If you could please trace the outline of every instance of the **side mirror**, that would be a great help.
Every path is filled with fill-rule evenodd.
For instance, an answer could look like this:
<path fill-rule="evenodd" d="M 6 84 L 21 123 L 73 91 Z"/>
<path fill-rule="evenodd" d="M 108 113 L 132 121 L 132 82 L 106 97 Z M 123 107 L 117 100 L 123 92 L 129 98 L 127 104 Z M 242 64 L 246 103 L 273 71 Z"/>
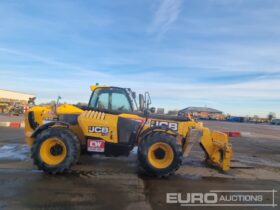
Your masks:
<path fill-rule="evenodd" d="M 155 107 L 151 107 L 150 110 L 151 113 L 155 113 L 156 109 Z"/>
<path fill-rule="evenodd" d="M 36 97 L 33 97 L 28 99 L 28 103 L 31 107 L 31 105 L 35 105 L 35 103 Z"/>
<path fill-rule="evenodd" d="M 145 107 L 145 102 L 144 95 L 143 94 L 139 94 L 139 109 L 140 111 L 144 111 Z"/>
<path fill-rule="evenodd" d="M 145 98 L 146 108 L 149 108 L 149 105 L 152 103 L 151 98 L 149 92 L 145 92 Z"/>
<path fill-rule="evenodd" d="M 135 99 L 136 99 L 136 92 L 132 92 L 132 98 Z"/>

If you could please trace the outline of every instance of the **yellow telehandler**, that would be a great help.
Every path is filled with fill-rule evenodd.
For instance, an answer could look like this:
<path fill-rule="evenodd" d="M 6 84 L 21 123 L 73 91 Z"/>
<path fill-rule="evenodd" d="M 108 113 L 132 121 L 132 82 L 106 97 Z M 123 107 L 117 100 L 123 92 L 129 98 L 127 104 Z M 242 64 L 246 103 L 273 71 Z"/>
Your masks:
<path fill-rule="evenodd" d="M 139 94 L 139 101 L 136 100 L 136 93 L 127 88 L 107 86 L 94 85 L 90 87 L 92 92 L 88 105 L 84 107 L 79 107 L 67 104 L 48 106 L 33 106 L 25 115 L 25 132 L 26 140 L 31 148 L 31 155 L 35 164 L 39 169 L 51 174 L 62 173 L 71 168 L 78 160 L 81 153 L 98 153 L 111 156 L 128 155 L 135 146 L 138 146 L 138 155 L 139 165 L 148 175 L 161 177 L 171 175 L 181 166 L 183 158 L 188 156 L 191 150 L 192 145 L 198 140 L 206 155 L 206 161 L 224 171 L 229 170 L 232 153 L 231 145 L 228 142 L 228 136 L 221 132 L 215 131 L 211 131 L 207 128 L 203 127 L 202 123 L 197 122 L 186 116 L 173 116 L 154 114 L 155 108 L 149 108 L 151 101 L 149 93 Z"/>

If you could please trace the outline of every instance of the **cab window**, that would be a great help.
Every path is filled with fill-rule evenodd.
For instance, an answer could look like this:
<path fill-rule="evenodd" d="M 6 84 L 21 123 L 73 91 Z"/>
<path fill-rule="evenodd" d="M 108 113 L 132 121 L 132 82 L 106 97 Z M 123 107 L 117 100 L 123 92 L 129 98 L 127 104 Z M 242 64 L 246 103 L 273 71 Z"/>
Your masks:
<path fill-rule="evenodd" d="M 97 109 L 102 109 L 100 110 L 104 109 L 108 109 L 109 107 L 109 93 L 100 93 L 99 97 L 98 98 L 97 103 L 96 105 Z"/>
<path fill-rule="evenodd" d="M 95 90 L 92 95 L 89 103 L 89 107 L 92 108 L 103 110 L 107 110 L 126 111 L 132 111 L 132 107 L 129 99 L 125 90 L 124 89 L 116 88 L 108 88 L 104 89 L 100 88 Z"/>
<path fill-rule="evenodd" d="M 113 92 L 112 95 L 112 110 L 125 111 L 131 111 L 131 107 L 127 97 L 124 93 L 117 92 Z"/>
<path fill-rule="evenodd" d="M 93 93 L 90 100 L 89 105 L 90 108 L 103 109 L 109 109 L 109 94 L 110 94 L 108 90 L 107 91 L 102 89 L 96 89 Z"/>

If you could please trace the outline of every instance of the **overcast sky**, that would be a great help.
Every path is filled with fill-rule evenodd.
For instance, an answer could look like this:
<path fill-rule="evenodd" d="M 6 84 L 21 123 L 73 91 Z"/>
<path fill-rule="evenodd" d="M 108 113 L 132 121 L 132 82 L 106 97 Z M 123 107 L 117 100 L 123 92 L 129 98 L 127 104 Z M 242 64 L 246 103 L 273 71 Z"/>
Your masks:
<path fill-rule="evenodd" d="M 255 115 L 266 116 L 271 110 L 280 117 L 280 1 L 272 0 L 139 0 L 60 1 L 58 0 L 44 1 L 0 1 L 0 88 L 21 91 L 35 94 L 40 102 L 53 100 L 59 95 L 67 102 L 88 101 L 90 92 L 89 85 L 97 82 L 101 84 L 130 87 L 138 92 L 150 91 L 154 106 L 169 109 L 180 109 L 189 106 L 206 106 L 215 108 L 234 115 Z"/>

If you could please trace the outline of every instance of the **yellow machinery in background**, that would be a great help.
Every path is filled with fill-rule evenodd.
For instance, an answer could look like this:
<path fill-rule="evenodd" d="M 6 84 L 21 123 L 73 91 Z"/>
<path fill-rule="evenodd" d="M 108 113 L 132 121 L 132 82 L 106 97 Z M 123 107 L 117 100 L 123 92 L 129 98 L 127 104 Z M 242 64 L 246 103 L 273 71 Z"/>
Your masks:
<path fill-rule="evenodd" d="M 171 116 L 154 114 L 156 108 L 149 108 L 151 101 L 149 93 L 139 94 L 139 99 L 137 103 L 135 92 L 127 88 L 94 85 L 90 87 L 92 92 L 88 106 L 82 107 L 78 107 L 67 104 L 52 106 L 33 106 L 25 115 L 25 134 L 27 142 L 30 146 L 33 160 L 35 165 L 40 169 L 52 174 L 61 173 L 67 170 L 77 162 L 81 153 L 97 153 L 114 156 L 125 155 L 129 155 L 130 151 L 136 146 L 138 146 L 138 158 L 140 167 L 149 175 L 158 176 L 167 176 L 174 173 L 182 164 L 182 160 L 188 156 L 194 143 L 198 140 L 206 155 L 206 160 L 210 163 L 225 171 L 229 170 L 232 153 L 231 145 L 228 142 L 228 138 L 226 134 L 203 127 L 202 123 L 195 121 L 188 117 L 182 116 Z"/>

